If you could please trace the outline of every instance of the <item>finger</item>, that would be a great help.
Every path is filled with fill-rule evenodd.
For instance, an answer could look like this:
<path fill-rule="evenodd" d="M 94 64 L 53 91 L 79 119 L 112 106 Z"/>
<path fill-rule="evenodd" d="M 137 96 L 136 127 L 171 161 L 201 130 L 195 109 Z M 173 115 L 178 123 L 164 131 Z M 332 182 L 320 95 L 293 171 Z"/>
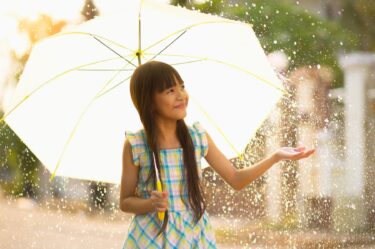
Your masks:
<path fill-rule="evenodd" d="M 297 151 L 299 152 L 295 151 L 297 152 L 291 153 L 289 154 L 292 159 L 296 158 L 302 155 L 303 153 L 304 155 L 304 151 Z"/>
<path fill-rule="evenodd" d="M 307 157 L 314 153 L 316 150 L 315 148 L 307 150 L 305 149 L 303 152 L 302 150 L 303 154 L 302 156 L 305 157 Z"/>
<path fill-rule="evenodd" d="M 282 152 L 292 156 L 293 155 L 295 155 L 299 153 L 303 152 L 305 151 L 301 149 L 303 148 L 301 148 L 285 147 L 281 149 Z"/>
<path fill-rule="evenodd" d="M 307 157 L 311 155 L 315 152 L 315 150 L 311 150 L 305 153 L 307 154 L 305 156 Z"/>
<path fill-rule="evenodd" d="M 154 202 L 154 206 L 157 208 L 167 208 L 168 207 L 167 203 L 161 202 Z"/>
<path fill-rule="evenodd" d="M 168 197 L 168 192 L 167 191 L 163 191 L 162 194 L 163 199 L 164 198 Z"/>
<path fill-rule="evenodd" d="M 310 155 L 315 152 L 315 149 L 311 149 L 306 151 L 305 150 L 304 155 Z"/>
<path fill-rule="evenodd" d="M 292 160 L 298 160 L 303 158 L 303 154 L 297 154 L 299 155 L 293 156 Z"/>
<path fill-rule="evenodd" d="M 154 203 L 167 203 L 167 200 L 162 198 L 155 197 L 153 198 L 152 199 L 153 204 Z M 154 204 L 156 205 L 158 204 Z"/>
<path fill-rule="evenodd" d="M 310 150 L 306 152 L 305 151 L 302 155 L 301 154 L 297 160 L 300 159 L 306 158 L 310 156 L 311 154 L 315 152 L 315 150 Z"/>
<path fill-rule="evenodd" d="M 291 155 L 290 158 L 292 160 L 298 160 L 303 157 L 304 153 L 303 151 L 301 152 L 296 152 L 296 153 Z"/>
<path fill-rule="evenodd" d="M 156 208 L 156 211 L 159 212 L 164 212 L 168 209 L 166 208 Z"/>
<path fill-rule="evenodd" d="M 302 146 L 300 146 L 293 149 L 296 151 L 299 152 L 305 151 L 306 147 Z"/>
<path fill-rule="evenodd" d="M 157 198 L 162 198 L 163 196 L 161 192 L 157 191 L 153 190 L 155 191 L 152 191 L 151 195 Z"/>

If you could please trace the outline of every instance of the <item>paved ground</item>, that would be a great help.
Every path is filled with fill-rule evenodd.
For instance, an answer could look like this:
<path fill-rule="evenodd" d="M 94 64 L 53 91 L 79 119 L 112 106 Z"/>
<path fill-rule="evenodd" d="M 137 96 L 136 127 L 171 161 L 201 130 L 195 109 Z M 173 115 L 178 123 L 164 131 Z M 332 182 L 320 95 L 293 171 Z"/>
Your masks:
<path fill-rule="evenodd" d="M 71 211 L 66 207 L 62 209 L 52 208 L 47 209 L 44 205 L 40 206 L 26 199 L 20 199 L 13 201 L 0 197 L 0 249 L 22 249 L 26 248 L 49 249 L 104 249 L 117 249 L 121 248 L 131 216 L 120 212 L 103 215 L 94 215 L 88 216 L 84 211 Z M 280 249 L 291 248 L 363 248 L 375 248 L 375 236 L 370 234 L 359 238 L 355 236 L 335 235 L 325 233 L 301 232 L 269 232 L 260 231 L 258 227 L 244 229 L 234 221 L 226 221 L 211 216 L 212 223 L 217 232 L 218 248 L 225 249 L 231 248 L 235 249 L 244 248 L 276 248 Z"/>
<path fill-rule="evenodd" d="M 83 211 L 77 212 L 72 212 L 60 211 L 54 208 L 48 209 L 44 207 L 40 207 L 36 204 L 28 200 L 19 199 L 18 201 L 12 201 L 5 199 L 0 199 L 0 249 L 23 249 L 27 248 L 46 249 L 104 249 L 117 249 L 121 248 L 131 216 L 120 213 L 113 215 L 98 215 L 88 216 Z M 236 248 L 234 245 L 229 247 L 221 245 L 219 248 Z"/>
<path fill-rule="evenodd" d="M 32 207 L 30 203 L 4 202 L 0 203 L 0 249 L 10 249 L 33 248 L 42 249 L 47 248 L 56 249 L 71 248 L 69 249 L 100 248 L 116 249 L 121 248 L 121 243 L 125 233 L 128 223 L 125 215 L 121 220 L 108 222 L 99 217 L 88 217 L 83 212 L 70 214 L 63 212 L 36 207 Z"/>

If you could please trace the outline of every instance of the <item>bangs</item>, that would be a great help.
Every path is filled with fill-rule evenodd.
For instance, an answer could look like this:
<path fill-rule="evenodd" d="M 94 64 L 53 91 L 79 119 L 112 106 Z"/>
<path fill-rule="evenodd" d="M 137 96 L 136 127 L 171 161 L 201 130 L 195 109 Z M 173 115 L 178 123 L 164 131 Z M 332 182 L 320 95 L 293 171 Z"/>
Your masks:
<path fill-rule="evenodd" d="M 155 90 L 160 93 L 161 92 L 176 85 L 176 84 L 180 84 L 180 85 L 184 83 L 182 79 L 176 70 L 172 67 L 166 64 L 161 64 L 154 73 L 153 82 L 152 81 Z"/>

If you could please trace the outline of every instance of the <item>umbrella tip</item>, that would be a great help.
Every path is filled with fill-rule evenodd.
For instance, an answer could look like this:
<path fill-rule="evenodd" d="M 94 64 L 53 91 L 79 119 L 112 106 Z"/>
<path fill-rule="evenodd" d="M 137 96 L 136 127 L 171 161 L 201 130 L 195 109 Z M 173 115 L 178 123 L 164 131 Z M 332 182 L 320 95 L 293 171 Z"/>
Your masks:
<path fill-rule="evenodd" d="M 55 177 L 55 173 L 54 175 L 53 173 L 49 179 L 50 184 L 51 183 Z"/>

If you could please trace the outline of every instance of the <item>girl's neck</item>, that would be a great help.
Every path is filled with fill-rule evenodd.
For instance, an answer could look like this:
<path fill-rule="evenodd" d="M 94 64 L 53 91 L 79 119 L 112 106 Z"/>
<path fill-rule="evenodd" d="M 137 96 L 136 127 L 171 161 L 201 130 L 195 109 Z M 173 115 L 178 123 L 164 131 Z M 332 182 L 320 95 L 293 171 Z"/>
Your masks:
<path fill-rule="evenodd" d="M 157 137 L 158 143 L 161 149 L 166 148 L 173 148 L 180 147 L 178 139 L 176 134 L 177 122 L 176 120 L 164 121 L 166 120 L 156 120 L 157 130 L 158 128 Z"/>

